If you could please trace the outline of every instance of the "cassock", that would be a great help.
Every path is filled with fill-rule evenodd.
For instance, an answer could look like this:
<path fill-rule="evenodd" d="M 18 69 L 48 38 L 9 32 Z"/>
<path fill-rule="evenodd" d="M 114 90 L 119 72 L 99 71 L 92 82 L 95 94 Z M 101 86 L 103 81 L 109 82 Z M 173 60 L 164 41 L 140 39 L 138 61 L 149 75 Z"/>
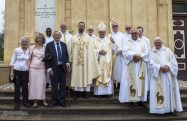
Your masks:
<path fill-rule="evenodd" d="M 101 76 L 95 80 L 94 95 L 111 95 L 113 92 L 113 86 L 112 88 L 113 83 L 111 79 L 112 67 L 112 44 L 109 37 L 104 37 L 106 38 L 99 38 L 96 40 L 95 41 L 95 46 L 97 58 L 99 65 L 101 73 Z M 105 55 L 100 55 L 99 52 L 100 50 L 104 50 L 108 53 L 104 56 Z"/>
<path fill-rule="evenodd" d="M 45 44 L 46 46 L 49 42 L 54 41 L 54 39 L 51 35 L 50 37 L 46 36 L 45 39 Z M 50 77 L 48 72 L 47 74 L 46 72 L 46 79 L 47 83 L 51 83 Z"/>
<path fill-rule="evenodd" d="M 47 35 L 45 38 L 45 43 L 46 45 L 50 42 L 54 40 L 52 36 L 48 37 Z"/>
<path fill-rule="evenodd" d="M 90 40 L 87 34 L 83 33 L 84 34 L 81 34 L 78 33 L 74 35 L 72 39 L 72 53 L 71 51 L 72 57 L 72 70 L 71 83 L 71 87 L 76 91 L 90 91 L 90 87 L 93 82 L 92 80 L 100 76 L 101 74 L 98 62 L 96 58 L 96 54 L 94 48 L 93 41 Z"/>
<path fill-rule="evenodd" d="M 148 54 L 150 57 L 151 47 L 149 38 L 145 37 L 147 36 L 142 36 L 140 39 L 145 42 L 148 49 L 149 54 Z M 146 61 L 148 72 L 148 83 L 150 82 L 150 80 L 151 72 L 149 66 L 150 68 L 150 61 L 148 61 L 147 63 Z M 149 83 L 148 85 L 148 90 L 150 90 L 150 84 Z"/>
<path fill-rule="evenodd" d="M 93 41 L 97 39 L 98 38 L 94 35 L 90 36 L 88 35 L 91 41 L 92 40 Z"/>
<path fill-rule="evenodd" d="M 66 43 L 67 48 L 70 60 L 70 63 L 72 61 L 70 56 L 71 56 L 70 52 L 71 54 L 71 47 L 72 35 L 67 31 L 64 33 L 61 32 L 61 37 L 62 35 L 61 40 L 62 42 Z"/>
<path fill-rule="evenodd" d="M 150 57 L 150 62 L 151 66 L 150 68 L 152 72 L 151 76 L 150 87 L 150 113 L 155 113 L 162 114 L 172 112 L 175 110 L 179 112 L 183 111 L 180 94 L 178 82 L 177 80 L 178 66 L 177 62 L 172 52 L 169 48 L 167 48 L 164 46 L 163 46 L 159 49 L 157 49 L 153 48 Z M 168 72 L 164 73 L 160 70 L 160 67 L 166 65 L 168 66 L 170 70 Z"/>
<path fill-rule="evenodd" d="M 122 76 L 120 86 L 119 97 L 119 101 L 122 102 L 130 102 L 147 101 L 148 82 L 147 66 L 146 62 L 149 60 L 148 55 L 148 50 L 144 41 L 139 40 L 141 39 L 133 40 L 132 39 L 124 42 L 123 48 L 123 52 L 122 52 L 124 57 L 124 61 L 122 69 Z M 143 59 L 135 63 L 133 60 L 133 56 L 136 54 L 142 55 L 141 56 L 142 58 Z"/>
<path fill-rule="evenodd" d="M 126 40 L 130 40 L 131 38 L 131 34 L 130 34 L 126 32 L 125 31 L 124 36 Z"/>
<path fill-rule="evenodd" d="M 122 68 L 123 58 L 122 52 L 121 54 L 115 54 L 117 51 L 122 51 L 122 47 L 125 40 L 123 33 L 119 32 L 113 32 L 108 36 L 111 37 L 114 39 L 115 43 L 116 44 L 112 44 L 112 50 L 114 54 L 113 71 L 112 76 L 113 80 L 117 80 L 115 81 L 120 82 L 121 78 L 122 70 L 121 72 Z"/>
<path fill-rule="evenodd" d="M 146 45 L 147 46 L 149 51 L 151 51 L 150 39 L 145 36 L 142 36 L 140 39 L 144 41 L 145 41 Z"/>

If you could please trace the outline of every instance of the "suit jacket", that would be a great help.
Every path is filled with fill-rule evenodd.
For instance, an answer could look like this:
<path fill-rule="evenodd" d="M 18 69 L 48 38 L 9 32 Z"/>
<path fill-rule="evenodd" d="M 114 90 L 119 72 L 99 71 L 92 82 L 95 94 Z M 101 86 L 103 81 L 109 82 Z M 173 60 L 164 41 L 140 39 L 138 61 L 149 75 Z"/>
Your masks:
<path fill-rule="evenodd" d="M 50 42 L 46 45 L 45 52 L 45 56 L 49 56 L 49 55 L 51 56 L 49 60 L 48 58 L 45 62 L 45 65 L 46 69 L 53 68 L 51 69 L 55 72 L 57 68 L 58 64 L 57 59 L 57 53 L 55 47 L 55 42 L 53 41 L 51 42 Z M 62 54 L 62 64 L 65 72 L 67 72 L 66 63 L 69 63 L 69 58 L 67 50 L 67 48 L 66 44 L 60 41 L 60 43 Z"/>

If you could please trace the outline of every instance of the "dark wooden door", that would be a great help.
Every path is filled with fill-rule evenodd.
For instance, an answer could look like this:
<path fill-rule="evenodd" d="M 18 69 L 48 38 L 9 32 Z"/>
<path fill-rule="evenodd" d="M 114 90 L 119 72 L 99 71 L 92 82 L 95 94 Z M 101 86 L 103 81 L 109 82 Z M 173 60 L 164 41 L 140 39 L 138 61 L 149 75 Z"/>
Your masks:
<path fill-rule="evenodd" d="M 173 26 L 174 42 L 175 44 L 174 49 L 174 53 L 176 58 L 178 62 L 179 71 L 178 73 L 178 77 L 182 79 L 187 80 L 187 70 L 186 66 L 187 62 L 187 47 L 186 49 L 187 45 L 187 14 L 174 14 L 173 17 Z"/>

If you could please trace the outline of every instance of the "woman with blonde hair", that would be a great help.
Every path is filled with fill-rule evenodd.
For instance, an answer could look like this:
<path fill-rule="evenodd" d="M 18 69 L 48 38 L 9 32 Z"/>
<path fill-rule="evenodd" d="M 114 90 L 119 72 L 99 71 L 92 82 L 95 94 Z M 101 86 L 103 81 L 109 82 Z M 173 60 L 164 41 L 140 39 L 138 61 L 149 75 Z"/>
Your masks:
<path fill-rule="evenodd" d="M 44 57 L 45 48 L 44 43 L 45 45 L 45 38 L 43 34 L 39 33 L 37 33 L 35 40 L 35 45 L 31 46 L 30 49 L 31 54 L 30 57 L 29 81 L 29 100 L 34 100 L 34 104 L 33 106 L 35 109 L 38 105 L 38 100 L 43 100 L 43 106 L 48 106 L 48 104 L 46 102 L 45 97 L 46 79 L 45 63 L 42 61 Z"/>

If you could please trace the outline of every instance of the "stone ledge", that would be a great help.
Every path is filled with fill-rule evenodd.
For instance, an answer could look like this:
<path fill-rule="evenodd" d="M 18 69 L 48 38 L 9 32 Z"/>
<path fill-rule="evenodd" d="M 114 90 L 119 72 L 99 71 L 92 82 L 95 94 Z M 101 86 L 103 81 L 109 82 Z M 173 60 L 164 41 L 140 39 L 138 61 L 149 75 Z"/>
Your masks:
<path fill-rule="evenodd" d="M 9 82 L 9 77 L 10 69 L 10 65 L 6 64 L 0 64 L 0 84 L 5 84 Z"/>

